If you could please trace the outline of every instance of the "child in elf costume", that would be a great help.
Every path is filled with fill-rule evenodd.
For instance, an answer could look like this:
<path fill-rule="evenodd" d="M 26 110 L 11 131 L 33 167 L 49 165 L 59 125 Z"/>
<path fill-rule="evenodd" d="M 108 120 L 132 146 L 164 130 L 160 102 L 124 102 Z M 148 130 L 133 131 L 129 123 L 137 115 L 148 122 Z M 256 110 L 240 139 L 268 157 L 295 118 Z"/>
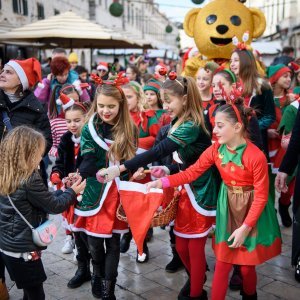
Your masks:
<path fill-rule="evenodd" d="M 204 117 L 199 92 L 194 79 L 187 77 L 177 77 L 172 76 L 172 80 L 168 79 L 164 82 L 161 90 L 165 107 L 169 114 L 172 120 L 170 130 L 167 137 L 150 150 L 138 155 L 134 158 L 126 161 L 121 166 L 114 166 L 98 172 L 98 178 L 105 182 L 109 182 L 126 170 L 134 170 L 173 153 L 173 158 L 176 163 L 168 166 L 162 166 L 152 169 L 152 175 L 156 177 L 162 176 L 166 174 L 175 173 L 186 168 L 195 162 L 198 156 L 207 148 L 211 145 L 211 139 L 205 127 Z M 186 299 L 183 297 L 199 297 L 196 299 L 207 299 L 207 294 L 203 287 L 205 278 L 206 264 L 205 253 L 204 249 L 207 236 L 213 226 L 215 218 L 216 201 L 218 190 L 217 174 L 215 169 L 209 169 L 202 178 L 196 179 L 189 185 L 184 185 L 181 191 L 178 210 L 175 222 L 174 232 L 176 236 L 176 249 L 182 261 L 186 268 L 190 278 L 184 288 L 180 291 L 179 299 Z"/>
<path fill-rule="evenodd" d="M 119 197 L 116 182 L 105 183 L 99 184 L 96 178 L 96 173 L 99 169 L 117 165 L 124 160 L 134 157 L 137 149 L 137 139 L 138 135 L 136 127 L 132 121 L 130 116 L 126 99 L 121 87 L 124 83 L 128 83 L 127 79 L 119 76 L 113 81 L 103 81 L 99 78 L 96 78 L 99 85 L 97 89 L 96 97 L 91 108 L 88 122 L 83 128 L 81 136 L 80 145 L 81 153 L 83 160 L 79 168 L 80 175 L 87 179 L 87 184 L 82 197 L 82 201 L 78 203 L 75 209 L 75 214 L 77 218 L 72 228 L 73 231 L 86 233 L 88 246 L 92 260 L 93 271 L 92 280 L 92 293 L 94 297 L 107 300 L 116 299 L 114 293 L 116 283 L 118 266 L 120 254 L 120 233 L 128 232 L 128 224 L 122 224 L 116 220 L 116 211 L 119 204 Z M 126 174 L 123 179 L 129 179 Z"/>
<path fill-rule="evenodd" d="M 272 123 L 272 124 L 268 130 L 268 139 L 269 155 L 273 174 L 271 175 L 272 181 L 272 195 L 275 195 L 274 179 L 282 160 L 286 150 L 281 147 L 282 132 L 285 122 L 284 120 L 280 127 L 281 120 L 285 110 L 291 102 L 289 94 L 289 90 L 291 83 L 291 79 L 292 71 L 286 66 L 282 64 L 278 65 L 270 66 L 267 70 L 267 75 L 273 88 L 274 98 L 276 117 L 276 121 Z M 289 185 L 289 189 L 287 193 L 281 193 L 279 200 L 279 212 L 283 226 L 290 227 L 292 224 L 292 220 L 289 214 L 288 209 L 291 203 L 290 201 L 294 191 L 294 180 Z"/>
<path fill-rule="evenodd" d="M 204 151 L 196 163 L 181 173 L 161 178 L 161 179 L 147 184 L 148 188 L 159 188 L 174 187 L 191 182 L 197 178 L 201 178 L 212 165 L 216 165 L 223 180 L 219 194 L 218 200 L 214 251 L 217 259 L 212 288 L 212 300 L 218 300 L 225 299 L 229 274 L 234 264 L 240 265 L 243 278 L 243 288 L 241 292 L 243 299 L 257 299 L 256 288 L 257 280 L 255 266 L 264 262 L 280 254 L 281 250 L 281 236 L 273 203 L 268 198 L 268 168 L 265 156 L 255 145 L 245 138 L 245 130 L 247 126 L 249 112 L 238 99 L 236 104 L 227 104 L 220 107 L 216 115 L 214 132 L 219 140 Z"/>
<path fill-rule="evenodd" d="M 58 148 L 58 152 L 54 167 L 52 168 L 52 172 L 50 176 L 50 179 L 53 184 L 60 185 L 67 184 L 68 179 L 69 179 L 73 173 L 75 175 L 82 161 L 82 158 L 80 150 L 81 131 L 85 121 L 85 115 L 87 111 L 87 105 L 78 102 L 74 102 L 73 99 L 67 98 L 69 99 L 63 98 L 65 102 L 64 102 L 63 107 L 68 131 L 62 135 Z M 75 275 L 68 283 L 68 288 L 76 288 L 80 286 L 85 282 L 91 280 L 90 267 L 90 257 L 89 252 L 85 244 L 86 237 L 83 232 L 76 232 L 72 235 L 72 226 L 74 223 L 74 204 L 68 210 L 63 213 L 63 224 L 66 229 L 66 242 L 72 253 L 74 246 L 74 241 L 76 246 L 77 252 L 76 258 L 78 262 L 78 269 Z M 78 199 L 81 197 L 79 194 Z"/>

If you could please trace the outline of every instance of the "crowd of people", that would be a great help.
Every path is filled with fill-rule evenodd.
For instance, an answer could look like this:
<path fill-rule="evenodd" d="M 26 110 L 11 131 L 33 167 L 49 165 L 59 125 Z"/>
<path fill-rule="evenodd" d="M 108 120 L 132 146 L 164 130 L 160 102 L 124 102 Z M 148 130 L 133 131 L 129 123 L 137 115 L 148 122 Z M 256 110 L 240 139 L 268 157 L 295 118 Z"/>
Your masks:
<path fill-rule="evenodd" d="M 66 237 L 61 250 L 63 254 L 75 254 L 78 269 L 68 282 L 69 289 L 79 288 L 84 282 L 91 281 L 91 293 L 95 298 L 114 300 L 120 253 L 126 253 L 135 234 L 136 223 L 129 222 L 140 212 L 133 207 L 133 214 L 128 220 L 129 224 L 116 216 L 121 204 L 120 185 L 125 183 L 126 191 L 134 197 L 137 193 L 148 194 L 149 201 L 158 195 L 157 189 L 163 189 L 165 201 L 172 201 L 175 189 L 179 200 L 175 220 L 170 225 L 170 245 L 173 256 L 165 271 L 174 273 L 184 267 L 189 278 L 178 294 L 178 299 L 208 299 L 204 286 L 208 268 L 205 256 L 205 246 L 208 237 L 212 238 L 216 258 L 211 296 L 213 300 L 225 299 L 228 286 L 241 292 L 242 299 L 257 299 L 257 276 L 255 267 L 281 253 L 281 236 L 276 207 L 283 226 L 293 227 L 292 264 L 295 268 L 295 279 L 300 283 L 300 176 L 298 167 L 300 150 L 300 62 L 293 58 L 278 60 L 267 68 L 256 59 L 252 51 L 240 43 L 233 52 L 229 63 L 221 65 L 210 61 L 198 70 L 196 78 L 180 76 L 172 66 L 159 59 L 152 68 L 148 67 L 147 57 L 139 57 L 123 68 L 117 59 L 111 65 L 101 61 L 91 73 L 79 64 L 75 52 L 68 55 L 62 47 L 54 49 L 48 64 L 43 66 L 34 58 L 11 60 L 3 66 L 0 76 L 0 137 L 0 284 L 0 300 L 9 299 L 5 281 L 5 268 L 19 289 L 23 289 L 25 300 L 45 300 L 43 282 L 47 280 L 40 254 L 48 245 L 36 242 L 34 231 L 48 221 L 48 214 L 62 214 Z M 142 252 L 137 246 L 136 263 L 146 263 L 151 257 L 147 243 L 152 239 L 153 229 L 149 228 L 142 244 Z M 289 209 L 293 201 L 292 216 Z M 276 198 L 275 187 L 280 195 Z M 234 269 L 229 282 L 229 273 Z"/>

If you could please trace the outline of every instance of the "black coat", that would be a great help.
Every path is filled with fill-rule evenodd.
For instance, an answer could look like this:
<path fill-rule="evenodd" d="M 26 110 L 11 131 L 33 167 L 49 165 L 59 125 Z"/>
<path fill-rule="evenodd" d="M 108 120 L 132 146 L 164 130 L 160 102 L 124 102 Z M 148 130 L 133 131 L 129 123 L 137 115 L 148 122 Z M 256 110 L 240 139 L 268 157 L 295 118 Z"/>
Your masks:
<path fill-rule="evenodd" d="M 26 125 L 31 127 L 42 132 L 47 142 L 45 154 L 46 152 L 47 154 L 52 146 L 52 139 L 50 123 L 48 117 L 41 104 L 32 92 L 26 91 L 24 96 L 19 102 L 12 105 L 11 104 L 8 98 L 2 90 L 0 90 L 0 141 L 7 132 L 3 121 L 2 111 L 6 111 L 10 119 L 11 124 L 13 128 L 22 125 Z"/>
<path fill-rule="evenodd" d="M 288 147 L 287 151 L 280 166 L 279 171 L 292 175 L 298 165 L 296 179 L 295 188 L 293 200 L 293 213 L 294 217 L 293 228 L 292 254 L 292 264 L 295 265 L 297 259 L 300 254 L 300 107 L 299 107 L 295 123 L 290 141 Z"/>
<path fill-rule="evenodd" d="M 60 145 L 59 143 L 58 150 L 58 156 L 56 160 L 55 165 L 52 169 L 52 173 L 57 171 L 60 175 L 61 179 L 68 176 L 69 173 L 76 172 L 76 171 L 79 167 L 83 159 L 80 150 L 75 161 L 74 152 L 74 143 L 72 140 L 72 133 L 68 131 L 61 138 Z"/>
<path fill-rule="evenodd" d="M 37 227 L 46 220 L 48 213 L 56 214 L 61 213 L 67 209 L 72 204 L 76 202 L 76 194 L 72 189 L 68 189 L 63 193 L 57 197 L 46 188 L 41 177 L 38 172 L 34 172 L 25 184 L 19 187 L 16 192 L 12 193 L 10 196 L 13 202 L 18 209 L 33 227 Z M 7 251 L 19 253 L 20 252 L 28 252 L 44 249 L 47 247 L 39 247 L 34 244 L 32 238 L 32 233 L 29 227 L 14 209 L 6 196 L 0 196 L 0 248 Z"/>

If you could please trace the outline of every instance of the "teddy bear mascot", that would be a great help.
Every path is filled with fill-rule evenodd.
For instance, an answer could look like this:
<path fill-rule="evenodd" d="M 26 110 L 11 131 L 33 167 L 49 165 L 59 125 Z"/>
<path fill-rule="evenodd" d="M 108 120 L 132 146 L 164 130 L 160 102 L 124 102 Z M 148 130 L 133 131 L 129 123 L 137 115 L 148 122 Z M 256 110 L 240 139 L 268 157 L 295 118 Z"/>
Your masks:
<path fill-rule="evenodd" d="M 187 60 L 184 70 L 183 75 L 188 76 L 195 77 L 199 68 L 204 66 L 209 61 L 214 61 L 220 65 L 228 62 L 235 47 L 232 41 L 233 37 L 237 37 L 237 39 L 241 41 L 245 32 L 249 32 L 249 38 L 246 43 L 250 45 L 252 40 L 261 36 L 266 28 L 266 20 L 263 12 L 256 8 L 247 8 L 244 4 L 247 0 L 213 0 L 204 7 L 191 9 L 186 16 L 184 22 L 184 29 L 186 34 L 194 39 L 200 54 Z M 258 66 L 259 73 L 263 73 L 263 70 Z"/>

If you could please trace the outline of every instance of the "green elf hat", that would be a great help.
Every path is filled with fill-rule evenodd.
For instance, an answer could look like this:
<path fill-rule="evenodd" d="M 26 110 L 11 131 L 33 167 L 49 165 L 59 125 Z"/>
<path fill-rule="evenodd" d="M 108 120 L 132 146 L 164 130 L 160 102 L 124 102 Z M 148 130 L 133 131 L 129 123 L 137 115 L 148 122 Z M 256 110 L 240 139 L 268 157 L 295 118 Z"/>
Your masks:
<path fill-rule="evenodd" d="M 295 88 L 294 86 L 293 93 L 293 94 L 300 95 L 300 86 L 296 86 Z"/>
<path fill-rule="evenodd" d="M 279 65 L 269 66 L 267 69 L 267 77 L 268 77 L 271 84 L 273 84 L 277 82 L 278 80 L 284 73 L 289 72 L 291 73 L 291 69 L 286 66 L 287 65 L 281 64 L 277 64 Z"/>
<path fill-rule="evenodd" d="M 154 79 L 151 79 L 148 81 L 147 82 L 143 88 L 144 91 L 151 90 L 155 92 L 157 94 L 159 94 L 159 90 L 160 90 L 162 86 L 161 82 L 158 81 Z"/>

